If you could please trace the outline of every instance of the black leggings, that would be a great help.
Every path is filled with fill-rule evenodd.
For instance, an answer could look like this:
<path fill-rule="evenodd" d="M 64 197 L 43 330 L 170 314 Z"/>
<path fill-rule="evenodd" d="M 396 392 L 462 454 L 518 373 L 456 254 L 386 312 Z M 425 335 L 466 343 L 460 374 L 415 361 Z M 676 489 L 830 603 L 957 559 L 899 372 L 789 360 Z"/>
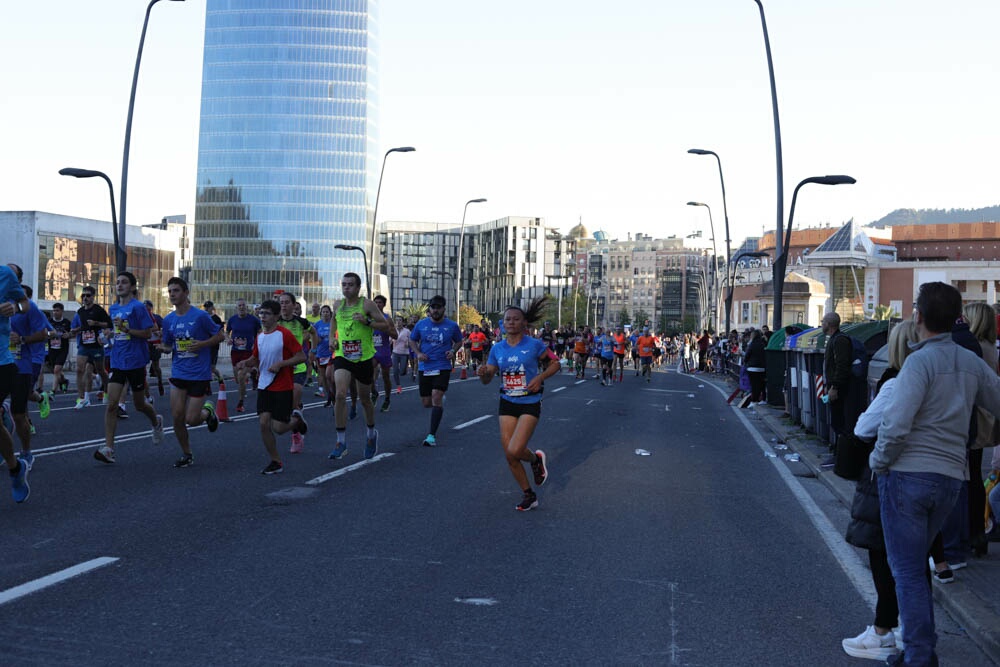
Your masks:
<path fill-rule="evenodd" d="M 869 549 L 869 562 L 873 581 L 877 594 L 876 609 L 874 625 L 878 627 L 891 629 L 898 625 L 899 612 L 894 579 L 887 558 L 887 553 L 883 550 Z"/>

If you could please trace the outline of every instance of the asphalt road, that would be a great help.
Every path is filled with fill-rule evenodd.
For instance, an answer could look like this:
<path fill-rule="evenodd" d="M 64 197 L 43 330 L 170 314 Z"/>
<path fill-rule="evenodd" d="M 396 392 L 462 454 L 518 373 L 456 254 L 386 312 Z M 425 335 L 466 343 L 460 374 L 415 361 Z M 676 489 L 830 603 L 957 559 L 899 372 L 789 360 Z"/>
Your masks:
<path fill-rule="evenodd" d="M 429 419 L 409 381 L 387 414 L 377 413 L 381 456 L 362 466 L 363 418 L 349 422 L 349 452 L 341 462 L 326 459 L 334 441 L 331 411 L 311 403 L 305 453 L 285 456 L 285 473 L 266 477 L 258 473 L 267 462 L 254 416 L 244 415 L 210 435 L 203 426 L 191 431 L 195 466 L 173 469 L 179 448 L 171 434 L 155 448 L 141 414 L 119 424 L 118 462 L 110 467 L 91 458 L 102 432 L 102 407 L 71 410 L 72 397 L 58 397 L 52 416 L 38 425 L 31 498 L 22 506 L 0 496 L 0 635 L 3 665 L 522 665 L 526 664 L 729 665 L 865 665 L 841 652 L 840 639 L 860 632 L 873 616 L 857 574 L 856 551 L 836 551 L 816 527 L 845 520 L 818 484 L 795 487 L 782 462 L 765 456 L 753 422 L 727 405 L 717 389 L 695 377 L 657 372 L 649 384 L 627 373 L 624 384 L 607 387 L 564 374 L 547 383 L 542 419 L 531 444 L 549 453 L 550 480 L 539 490 L 540 508 L 524 514 L 513 510 L 521 495 L 502 458 L 496 417 L 496 383 L 484 388 L 476 380 L 452 382 L 436 449 L 420 447 Z M 942 664 L 989 664 L 956 632 L 941 641 Z M 37 585 L 42 577 L 104 558 L 116 560 L 4 603 L 4 591 Z M 167 415 L 167 398 L 157 398 L 158 410 Z"/>

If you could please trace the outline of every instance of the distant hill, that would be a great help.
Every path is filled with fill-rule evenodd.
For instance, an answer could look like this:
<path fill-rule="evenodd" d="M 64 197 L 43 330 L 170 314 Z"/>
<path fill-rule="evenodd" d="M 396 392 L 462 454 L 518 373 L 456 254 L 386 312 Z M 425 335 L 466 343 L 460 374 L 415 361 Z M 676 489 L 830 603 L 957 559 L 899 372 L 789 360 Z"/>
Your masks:
<path fill-rule="evenodd" d="M 915 225 L 968 222 L 1000 221 L 1000 205 L 977 209 L 898 209 L 878 220 L 872 222 L 865 226 L 880 228 L 901 225 Z"/>

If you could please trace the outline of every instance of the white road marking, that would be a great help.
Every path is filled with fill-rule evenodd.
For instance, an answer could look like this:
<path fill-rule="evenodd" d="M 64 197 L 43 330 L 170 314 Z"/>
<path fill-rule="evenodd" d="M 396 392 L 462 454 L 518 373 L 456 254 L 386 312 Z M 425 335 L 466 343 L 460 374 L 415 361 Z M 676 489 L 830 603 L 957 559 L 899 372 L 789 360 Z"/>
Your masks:
<path fill-rule="evenodd" d="M 4 604 L 85 573 L 120 560 L 114 557 L 100 557 L 71 567 L 7 590 L 0 593 L 0 605 Z"/>
<path fill-rule="evenodd" d="M 454 598 L 455 602 L 477 606 L 492 606 L 498 604 L 498 601 L 492 598 Z"/>
<path fill-rule="evenodd" d="M 551 393 L 555 393 L 563 390 L 567 388 L 564 385 L 553 390 L 552 391 Z"/>
<path fill-rule="evenodd" d="M 664 393 L 679 393 L 686 394 L 689 396 L 694 396 L 689 391 L 683 390 L 658 389 L 650 388 L 644 388 L 643 391 L 657 392 Z"/>
<path fill-rule="evenodd" d="M 579 380 L 574 383 L 576 385 L 577 385 L 581 384 L 587 381 L 585 380 Z"/>
<path fill-rule="evenodd" d="M 591 405 L 594 401 L 596 399 L 590 399 L 587 403 L 586 405 Z"/>
<path fill-rule="evenodd" d="M 796 498 L 836 560 L 863 600 L 873 609 L 877 598 L 873 583 L 867 568 L 861 561 L 853 547 L 848 544 L 786 465 L 776 457 L 769 458 L 779 475 Z M 760 449 L 766 454 L 770 453 L 769 445 L 755 428 L 751 425 L 741 409 L 736 406 L 730 406 Z M 725 391 L 719 387 L 712 385 L 724 398 L 728 397 Z"/>
<path fill-rule="evenodd" d="M 367 459 L 335 471 L 328 473 L 316 478 L 306 481 L 305 484 L 315 486 L 345 474 L 394 455 L 394 453 L 386 452 L 375 456 L 371 459 Z"/>
<path fill-rule="evenodd" d="M 458 425 L 453 428 L 453 430 L 461 430 L 467 427 L 482 421 L 489 419 L 493 415 L 485 415 L 469 421 Z"/>

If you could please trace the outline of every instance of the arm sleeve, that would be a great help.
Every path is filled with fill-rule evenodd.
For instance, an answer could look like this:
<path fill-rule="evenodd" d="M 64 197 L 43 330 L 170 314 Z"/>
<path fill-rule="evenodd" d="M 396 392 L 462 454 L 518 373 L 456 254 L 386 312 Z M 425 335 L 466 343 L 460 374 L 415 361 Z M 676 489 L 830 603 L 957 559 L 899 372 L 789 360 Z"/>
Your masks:
<path fill-rule="evenodd" d="M 878 394 L 869 406 L 859 417 L 854 430 L 854 435 L 863 440 L 872 441 L 877 437 L 885 407 L 890 401 L 895 389 L 896 380 L 894 378 L 885 382 Z"/>
<path fill-rule="evenodd" d="M 828 378 L 829 386 L 836 387 L 839 391 L 846 389 L 851 381 L 853 348 L 850 338 L 846 335 L 841 334 L 836 336 L 833 342 L 832 377 Z"/>
<path fill-rule="evenodd" d="M 904 440 L 909 433 L 915 416 L 920 409 L 931 381 L 928 368 L 918 362 L 919 357 L 911 354 L 896 380 L 896 386 L 891 397 L 884 407 L 882 421 L 878 431 L 878 439 L 869 459 L 871 469 L 877 473 L 884 473 L 898 457 L 904 445 Z"/>

